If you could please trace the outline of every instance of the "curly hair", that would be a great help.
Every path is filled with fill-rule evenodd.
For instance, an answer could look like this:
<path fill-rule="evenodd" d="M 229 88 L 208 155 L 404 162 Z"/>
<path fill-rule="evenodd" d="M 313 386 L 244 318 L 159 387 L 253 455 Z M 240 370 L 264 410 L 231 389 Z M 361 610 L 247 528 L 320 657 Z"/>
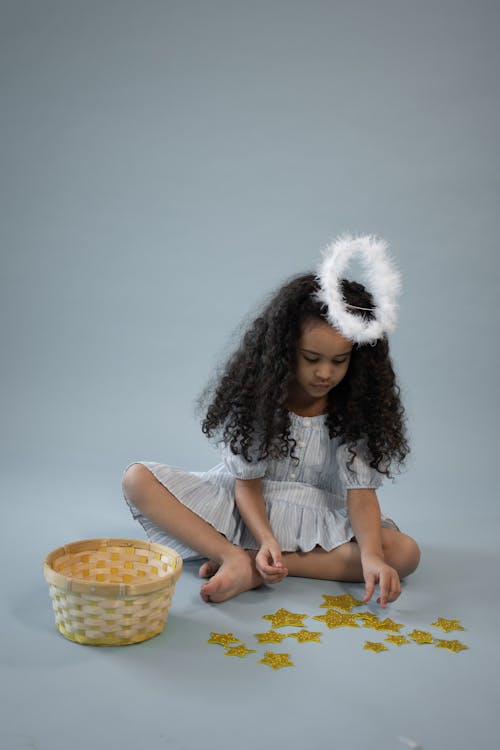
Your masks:
<path fill-rule="evenodd" d="M 198 400 L 199 407 L 210 400 L 201 427 L 206 436 L 227 444 L 234 454 L 241 454 L 248 462 L 270 458 L 278 459 L 294 455 L 295 441 L 291 436 L 291 422 L 287 402 L 295 371 L 298 341 L 304 322 L 312 320 L 326 321 L 326 307 L 315 297 L 319 287 L 315 274 L 310 273 L 292 278 L 273 295 L 260 314 L 248 327 L 237 350 L 231 355 L 214 385 L 209 384 Z M 389 352 L 388 341 L 384 336 L 373 345 L 354 345 L 347 373 L 340 383 L 327 394 L 326 424 L 331 438 L 338 436 L 341 444 L 346 443 L 351 457 L 347 466 L 351 466 L 356 454 L 356 443 L 364 439 L 370 454 L 370 465 L 380 473 L 392 478 L 391 464 L 401 465 L 409 451 L 405 433 L 405 415 Z M 347 304 L 366 309 L 354 312 L 372 319 L 373 299 L 363 285 L 343 279 L 341 283 L 344 298 Z"/>

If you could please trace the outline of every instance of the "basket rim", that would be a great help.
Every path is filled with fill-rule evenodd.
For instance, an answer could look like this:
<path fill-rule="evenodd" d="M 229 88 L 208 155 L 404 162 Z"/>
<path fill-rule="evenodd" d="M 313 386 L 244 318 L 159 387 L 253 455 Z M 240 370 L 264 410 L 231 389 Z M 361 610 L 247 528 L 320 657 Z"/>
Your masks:
<path fill-rule="evenodd" d="M 92 594 L 98 596 L 121 598 L 127 596 L 137 596 L 161 591 L 176 583 L 182 571 L 183 563 L 181 556 L 171 548 L 161 544 L 130 538 L 97 538 L 76 541 L 57 548 L 48 553 L 43 562 L 43 571 L 46 582 L 67 592 Z M 85 551 L 95 551 L 100 548 L 111 547 L 133 547 L 163 554 L 167 554 L 172 559 L 173 567 L 169 573 L 154 581 L 139 583 L 114 583 L 91 581 L 71 577 L 55 571 L 53 567 L 53 562 L 62 555 Z"/>

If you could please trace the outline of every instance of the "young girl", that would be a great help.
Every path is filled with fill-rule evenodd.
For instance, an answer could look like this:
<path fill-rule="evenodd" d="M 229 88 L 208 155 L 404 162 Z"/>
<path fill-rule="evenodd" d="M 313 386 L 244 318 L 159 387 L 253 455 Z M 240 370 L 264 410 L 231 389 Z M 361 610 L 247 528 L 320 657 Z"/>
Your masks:
<path fill-rule="evenodd" d="M 212 393 L 201 430 L 209 437 L 217 437 L 222 444 L 222 462 L 207 472 L 189 472 L 155 462 L 132 463 L 124 472 L 123 491 L 133 516 L 140 521 L 150 539 L 176 549 L 183 557 L 201 556 L 207 559 L 198 572 L 207 580 L 200 592 L 206 602 L 221 602 L 264 583 L 275 584 L 288 575 L 342 581 L 365 581 L 364 602 L 370 600 L 378 583 L 382 608 L 399 597 L 402 578 L 415 571 L 420 558 L 417 543 L 381 514 L 376 493 L 384 476 L 391 477 L 391 466 L 402 464 L 409 450 L 404 431 L 404 413 L 391 363 L 382 310 L 390 317 L 394 299 L 389 276 L 376 279 L 377 301 L 361 284 L 333 278 L 324 262 L 322 275 L 300 275 L 282 286 L 246 331 L 240 346 L 227 363 Z M 346 238 L 352 251 L 369 248 L 368 256 L 376 245 L 371 238 Z M 338 261 L 339 240 L 330 247 L 330 260 Z"/>

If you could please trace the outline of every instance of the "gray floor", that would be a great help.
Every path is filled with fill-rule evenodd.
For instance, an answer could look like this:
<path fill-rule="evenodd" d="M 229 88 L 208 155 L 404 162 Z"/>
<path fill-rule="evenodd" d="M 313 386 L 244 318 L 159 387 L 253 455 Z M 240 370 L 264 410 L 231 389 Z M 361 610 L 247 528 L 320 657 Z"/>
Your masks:
<path fill-rule="evenodd" d="M 498 172 L 499 4 L 486 0 L 355 1 L 135 0 L 2 0 L 0 30 L 2 193 L 0 300 L 0 529 L 2 632 L 0 647 L 0 750 L 164 750 L 277 749 L 401 750 L 417 745 L 426 750 L 487 750 L 498 747 L 499 672 L 498 435 Z M 469 649 L 456 654 L 429 646 L 406 645 L 377 655 L 361 648 L 374 631 L 324 628 L 321 644 L 284 641 L 296 665 L 276 672 L 258 662 L 263 646 L 245 659 L 224 657 L 221 647 L 206 644 L 210 632 L 232 632 L 250 646 L 267 624 L 261 617 L 282 607 L 312 615 L 321 611 L 322 594 L 361 593 L 362 587 L 292 579 L 215 607 L 200 601 L 196 566 L 188 565 L 177 586 L 166 629 L 158 638 L 130 648 L 90 648 L 68 642 L 56 631 L 41 561 L 58 546 L 83 538 L 141 536 L 121 500 L 120 475 L 127 462 L 145 458 L 203 471 L 217 461 L 192 416 L 193 404 L 241 320 L 286 277 L 316 267 L 320 247 L 342 231 L 379 233 L 389 241 L 404 277 L 400 323 L 391 343 L 409 416 L 412 458 L 406 474 L 380 492 L 382 508 L 422 545 L 422 562 L 388 615 L 409 629 L 428 629 L 438 616 L 460 620 L 467 630 L 458 634 Z"/>
<path fill-rule="evenodd" d="M 311 616 L 321 613 L 322 594 L 361 593 L 361 586 L 289 578 L 278 587 L 252 591 L 222 605 L 206 605 L 200 598 L 196 564 L 188 563 L 177 585 L 166 628 L 159 637 L 130 647 L 100 648 L 81 646 L 64 639 L 55 629 L 48 591 L 40 570 L 44 554 L 64 541 L 107 535 L 142 537 L 120 502 L 118 484 L 114 495 L 109 487 L 77 489 L 64 481 L 12 477 L 4 486 L 11 501 L 3 513 L 1 550 L 4 554 L 1 723 L 0 746 L 8 750 L 57 750 L 71 746 L 73 750 L 118 746 L 123 750 L 172 748 L 176 750 L 254 748 L 265 725 L 265 747 L 280 745 L 295 750 L 309 744 L 358 749 L 396 750 L 417 743 L 426 750 L 497 747 L 496 715 L 498 706 L 498 603 L 496 531 L 499 516 L 471 522 L 468 528 L 450 537 L 450 519 L 437 513 L 430 524 L 411 515 L 401 519 L 420 542 L 423 554 L 421 568 L 407 581 L 399 601 L 388 608 L 388 616 L 405 625 L 404 633 L 414 628 L 432 630 L 437 638 L 458 638 L 470 648 L 457 654 L 426 645 L 390 646 L 389 651 L 377 654 L 361 649 L 365 640 L 383 640 L 383 636 L 371 630 L 329 629 L 311 618 L 304 622 L 311 629 L 324 632 L 320 643 L 299 643 L 289 638 L 279 646 L 260 646 L 252 634 L 269 629 L 262 617 L 282 607 Z M 206 644 L 211 631 L 230 632 L 258 652 L 242 659 L 225 657 L 221 646 Z M 266 649 L 289 652 L 296 666 L 275 671 L 258 661 Z M 466 631 L 446 635 L 429 625 L 439 616 L 460 620 Z M 70 495 L 75 514 L 58 517 L 51 511 Z M 11 533 L 27 524 L 34 534 Z M 85 501 L 93 497 L 93 512 L 85 513 Z M 99 491 L 102 495 L 101 512 L 97 511 Z"/>

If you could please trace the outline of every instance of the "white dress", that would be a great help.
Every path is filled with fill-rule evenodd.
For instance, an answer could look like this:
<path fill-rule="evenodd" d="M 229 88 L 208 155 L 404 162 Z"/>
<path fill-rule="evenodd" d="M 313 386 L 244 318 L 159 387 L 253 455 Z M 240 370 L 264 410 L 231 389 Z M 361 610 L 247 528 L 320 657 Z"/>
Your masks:
<path fill-rule="evenodd" d="M 379 488 L 384 476 L 368 465 L 364 441 L 357 445 L 355 458 L 350 470 L 346 466 L 351 456 L 346 445 L 339 445 L 338 438 L 330 439 L 324 416 L 302 417 L 291 412 L 291 435 L 297 442 L 294 452 L 299 460 L 297 464 L 291 457 L 248 462 L 240 455 L 234 455 L 227 446 L 223 446 L 221 463 L 206 472 L 193 472 L 155 462 L 138 461 L 144 466 L 181 502 L 213 526 L 235 544 L 247 549 L 258 549 L 259 545 L 241 519 L 234 498 L 235 479 L 262 478 L 262 487 L 271 527 L 283 551 L 309 551 L 318 545 L 328 551 L 351 540 L 355 534 L 350 525 L 347 507 L 347 490 L 351 488 Z M 146 517 L 127 500 L 133 517 L 140 522 L 150 540 L 171 547 L 185 559 L 200 557 L 197 553 L 176 540 Z M 382 516 L 382 525 L 398 529 L 392 520 Z"/>

